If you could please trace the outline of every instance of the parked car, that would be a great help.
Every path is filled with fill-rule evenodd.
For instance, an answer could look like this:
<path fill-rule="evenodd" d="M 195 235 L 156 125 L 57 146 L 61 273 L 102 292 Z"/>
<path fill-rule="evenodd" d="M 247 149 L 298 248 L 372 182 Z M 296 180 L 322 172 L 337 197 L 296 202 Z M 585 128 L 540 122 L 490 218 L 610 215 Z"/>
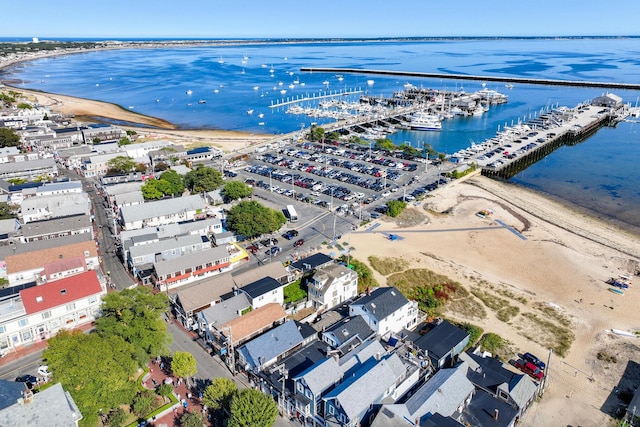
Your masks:
<path fill-rule="evenodd" d="M 35 376 L 29 374 L 25 374 L 25 375 L 18 376 L 15 380 L 16 382 L 20 382 L 29 383 L 33 385 L 37 384 L 38 380 Z"/>
<path fill-rule="evenodd" d="M 293 245 L 295 247 L 301 247 L 304 243 L 305 242 L 304 239 L 300 239 L 296 241 L 295 241 Z"/>
<path fill-rule="evenodd" d="M 289 230 L 283 234 L 283 237 L 288 240 L 298 236 L 298 231 L 296 230 Z"/>
<path fill-rule="evenodd" d="M 544 370 L 546 369 L 546 364 L 539 359 L 539 358 L 532 354 L 528 352 L 524 353 L 522 357 L 524 361 L 529 362 L 533 364 L 539 368 L 539 369 Z"/>
<path fill-rule="evenodd" d="M 532 363 L 522 360 L 517 360 L 514 364 L 514 366 L 531 377 L 536 380 L 540 380 L 544 378 L 544 372 L 538 367 Z"/>
<path fill-rule="evenodd" d="M 52 375 L 52 373 L 48 370 L 48 366 L 46 365 L 42 365 L 38 367 L 37 372 L 38 375 L 45 378 L 46 379 L 50 378 Z"/>
<path fill-rule="evenodd" d="M 247 250 L 251 252 L 253 254 L 257 253 L 259 250 L 258 246 L 254 245 L 251 245 L 247 247 Z"/>
<path fill-rule="evenodd" d="M 265 255 L 269 256 L 269 255 L 273 256 L 277 255 L 280 251 L 280 249 L 278 246 L 274 246 L 265 251 Z"/>

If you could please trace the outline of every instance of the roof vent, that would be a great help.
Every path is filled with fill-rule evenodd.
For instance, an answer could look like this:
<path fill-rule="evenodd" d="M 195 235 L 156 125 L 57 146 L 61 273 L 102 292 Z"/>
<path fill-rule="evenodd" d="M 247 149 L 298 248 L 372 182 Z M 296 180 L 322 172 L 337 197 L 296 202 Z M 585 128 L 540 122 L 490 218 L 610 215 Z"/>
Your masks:
<path fill-rule="evenodd" d="M 394 292 L 393 290 L 391 291 L 390 292 L 392 296 L 396 296 L 395 290 Z"/>
<path fill-rule="evenodd" d="M 38 303 L 43 301 L 43 297 L 42 296 L 38 296 L 37 298 L 36 296 L 36 302 L 38 302 Z"/>

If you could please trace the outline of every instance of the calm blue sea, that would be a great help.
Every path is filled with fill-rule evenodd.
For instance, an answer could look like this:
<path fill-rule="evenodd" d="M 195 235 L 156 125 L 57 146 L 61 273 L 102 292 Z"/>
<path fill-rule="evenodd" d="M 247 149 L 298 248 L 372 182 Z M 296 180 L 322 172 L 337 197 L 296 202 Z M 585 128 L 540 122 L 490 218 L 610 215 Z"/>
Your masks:
<path fill-rule="evenodd" d="M 14 79 L 27 88 L 111 102 L 144 114 L 163 118 L 184 128 L 202 128 L 240 130 L 252 133 L 286 133 L 327 120 L 286 114 L 287 107 L 269 108 L 274 102 L 322 93 L 360 89 L 368 94 L 389 96 L 407 83 L 420 87 L 471 92 L 482 88 L 482 82 L 390 77 L 352 74 L 300 73 L 301 67 L 336 67 L 597 81 L 636 82 L 640 71 L 640 50 L 637 39 L 481 39 L 394 42 L 362 42 L 273 44 L 100 51 L 35 60 L 1 72 L 0 79 Z M 511 180 L 549 194 L 640 230 L 640 175 L 635 164 L 640 157 L 639 124 L 621 123 L 616 129 L 605 128 L 586 141 L 571 147 L 563 147 Z M 449 154 L 494 135 L 498 127 L 538 114 L 543 109 L 558 105 L 572 106 L 603 94 L 603 89 L 552 87 L 518 84 L 510 90 L 498 83 L 487 83 L 486 87 L 508 94 L 509 103 L 493 107 L 483 117 L 457 118 L 443 122 L 443 132 L 400 132 L 390 137 L 395 143 L 430 144 L 439 151 Z M 615 91 L 627 102 L 635 104 L 640 96 L 639 91 Z M 355 102 L 358 94 L 344 98 Z M 316 101 L 301 104 L 315 106 Z"/>

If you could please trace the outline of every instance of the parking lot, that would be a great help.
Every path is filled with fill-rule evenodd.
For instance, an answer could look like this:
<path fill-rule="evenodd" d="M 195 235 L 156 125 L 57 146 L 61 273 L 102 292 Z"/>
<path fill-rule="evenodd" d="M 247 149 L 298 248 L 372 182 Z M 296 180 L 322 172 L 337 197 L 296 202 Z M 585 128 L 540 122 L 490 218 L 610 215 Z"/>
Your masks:
<path fill-rule="evenodd" d="M 308 204 L 335 211 L 337 215 L 354 216 L 359 221 L 370 219 L 374 213 L 383 211 L 387 201 L 397 199 L 412 202 L 449 181 L 443 176 L 457 165 L 411 157 L 400 151 L 394 152 L 378 151 L 362 145 L 349 144 L 302 142 L 281 145 L 260 153 L 255 153 L 244 167 L 234 169 L 249 185 Z"/>

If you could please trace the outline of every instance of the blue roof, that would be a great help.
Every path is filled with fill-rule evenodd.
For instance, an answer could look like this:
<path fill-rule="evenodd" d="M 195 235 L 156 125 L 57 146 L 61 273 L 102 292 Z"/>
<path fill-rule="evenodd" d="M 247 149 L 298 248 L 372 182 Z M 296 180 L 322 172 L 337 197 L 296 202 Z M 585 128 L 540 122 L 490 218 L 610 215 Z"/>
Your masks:
<path fill-rule="evenodd" d="M 185 153 L 188 155 L 196 154 L 205 153 L 210 151 L 210 147 L 201 147 L 190 150 L 189 150 Z"/>

